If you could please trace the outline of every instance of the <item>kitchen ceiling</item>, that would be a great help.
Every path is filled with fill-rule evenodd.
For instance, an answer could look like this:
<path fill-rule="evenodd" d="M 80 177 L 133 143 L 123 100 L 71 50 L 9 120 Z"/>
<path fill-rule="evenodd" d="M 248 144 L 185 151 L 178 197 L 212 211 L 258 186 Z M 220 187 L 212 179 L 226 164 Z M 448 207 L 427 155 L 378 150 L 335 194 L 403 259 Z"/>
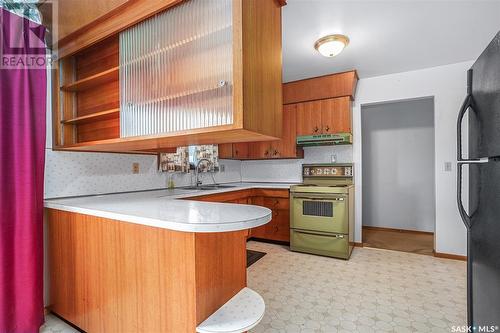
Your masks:
<path fill-rule="evenodd" d="M 406 0 L 386 1 L 289 0 L 283 10 L 283 78 L 285 82 L 353 69 L 357 69 L 359 76 L 363 78 L 426 68 L 476 59 L 494 36 L 500 29 L 500 1 L 412 1 Z M 322 36 L 337 33 L 346 34 L 350 40 L 348 47 L 338 56 L 331 58 L 322 57 L 314 48 L 314 42 Z"/>

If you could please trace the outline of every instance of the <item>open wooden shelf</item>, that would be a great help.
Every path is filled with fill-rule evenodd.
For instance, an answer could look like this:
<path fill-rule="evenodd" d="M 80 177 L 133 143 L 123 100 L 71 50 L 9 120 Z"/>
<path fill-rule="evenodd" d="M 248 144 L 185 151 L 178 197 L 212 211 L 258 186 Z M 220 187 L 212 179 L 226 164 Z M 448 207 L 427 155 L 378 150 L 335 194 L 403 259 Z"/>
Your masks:
<path fill-rule="evenodd" d="M 82 116 L 76 117 L 71 119 L 63 120 L 62 119 L 61 124 L 81 124 L 99 120 L 103 120 L 116 118 L 119 114 L 120 109 L 118 109 L 120 108 L 102 111 Z"/>
<path fill-rule="evenodd" d="M 117 81 L 119 77 L 119 67 L 115 67 L 99 73 L 77 81 L 63 86 L 62 85 L 61 90 L 65 91 L 74 92 L 81 91 L 93 88 L 108 82 Z"/>

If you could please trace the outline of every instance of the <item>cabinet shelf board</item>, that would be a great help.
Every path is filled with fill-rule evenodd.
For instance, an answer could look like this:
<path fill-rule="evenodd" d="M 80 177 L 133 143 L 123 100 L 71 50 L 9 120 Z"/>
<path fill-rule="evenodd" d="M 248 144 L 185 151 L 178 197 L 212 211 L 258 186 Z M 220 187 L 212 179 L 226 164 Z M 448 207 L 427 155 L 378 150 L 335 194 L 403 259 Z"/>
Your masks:
<path fill-rule="evenodd" d="M 190 97 L 206 93 L 212 93 L 223 88 L 229 84 L 229 83 L 225 81 L 221 81 L 218 85 L 206 88 L 202 88 L 194 90 L 187 91 L 154 99 L 140 102 L 136 103 L 130 102 L 125 103 L 131 106 L 141 106 L 173 100 L 183 98 Z"/>
<path fill-rule="evenodd" d="M 119 67 L 113 67 L 113 68 L 91 76 L 77 81 L 63 86 L 61 88 L 62 91 L 76 92 L 94 88 L 102 84 L 118 80 L 119 76 Z"/>
<path fill-rule="evenodd" d="M 115 118 L 119 115 L 120 109 L 118 108 L 116 109 L 112 109 L 98 112 L 70 119 L 64 120 L 61 121 L 62 124 L 81 124 L 95 121 L 99 120 L 103 120 Z"/>

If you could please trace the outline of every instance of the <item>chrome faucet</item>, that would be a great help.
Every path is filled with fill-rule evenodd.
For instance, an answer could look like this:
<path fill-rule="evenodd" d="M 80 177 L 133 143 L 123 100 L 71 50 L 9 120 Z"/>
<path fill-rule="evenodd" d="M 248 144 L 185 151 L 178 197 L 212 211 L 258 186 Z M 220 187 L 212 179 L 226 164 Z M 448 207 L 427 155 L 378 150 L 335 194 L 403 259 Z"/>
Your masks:
<path fill-rule="evenodd" d="M 212 163 L 209 159 L 205 158 L 199 159 L 195 167 L 196 186 L 197 187 L 203 184 L 199 177 L 199 167 L 201 163 L 202 162 L 206 161 L 209 167 Z"/>

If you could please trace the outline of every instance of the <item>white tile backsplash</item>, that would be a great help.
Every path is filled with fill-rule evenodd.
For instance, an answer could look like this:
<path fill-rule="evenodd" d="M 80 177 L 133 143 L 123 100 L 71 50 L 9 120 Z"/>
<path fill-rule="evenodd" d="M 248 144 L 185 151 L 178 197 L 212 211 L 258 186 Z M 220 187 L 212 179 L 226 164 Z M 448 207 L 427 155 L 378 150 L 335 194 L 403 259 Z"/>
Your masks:
<path fill-rule="evenodd" d="M 100 194 L 107 193 L 163 188 L 167 186 L 168 174 L 158 172 L 156 156 L 123 154 L 65 152 L 46 149 L 45 179 L 45 198 Z M 221 160 L 220 164 L 225 165 L 225 171 L 214 174 L 216 182 L 221 183 L 245 181 L 246 182 L 301 182 L 301 166 L 305 163 L 330 163 L 332 154 L 337 155 L 337 162 L 352 162 L 352 146 L 330 146 L 326 147 L 305 147 L 305 159 L 247 161 Z M 176 187 L 191 185 L 193 181 L 193 174 L 174 174 L 173 177 Z M 136 161 L 140 166 L 140 174 L 132 174 L 132 165 Z M 209 184 L 213 182 L 209 174 L 203 174 L 202 179 L 205 184 Z"/>
<path fill-rule="evenodd" d="M 353 160 L 353 152 L 351 144 L 343 146 L 334 146 L 306 147 L 304 150 L 304 159 L 252 161 L 242 161 L 241 170 L 242 181 L 247 182 L 302 182 L 301 171 L 302 164 L 317 163 L 332 163 L 332 155 L 336 155 L 336 163 L 351 163 Z"/>
<path fill-rule="evenodd" d="M 167 186 L 168 175 L 157 171 L 157 161 L 156 156 L 123 154 L 64 152 L 46 149 L 45 180 L 45 198 L 98 194 L 129 191 L 163 188 Z M 230 182 L 241 181 L 241 161 L 235 161 L 221 160 L 221 164 L 225 164 L 225 172 L 215 174 L 216 182 Z M 192 174 L 174 174 L 174 181 L 176 186 L 183 186 L 190 185 Z M 132 174 L 132 165 L 136 161 L 140 166 L 140 174 Z M 212 178 L 208 175 L 203 175 L 203 183 L 212 183 Z"/>

